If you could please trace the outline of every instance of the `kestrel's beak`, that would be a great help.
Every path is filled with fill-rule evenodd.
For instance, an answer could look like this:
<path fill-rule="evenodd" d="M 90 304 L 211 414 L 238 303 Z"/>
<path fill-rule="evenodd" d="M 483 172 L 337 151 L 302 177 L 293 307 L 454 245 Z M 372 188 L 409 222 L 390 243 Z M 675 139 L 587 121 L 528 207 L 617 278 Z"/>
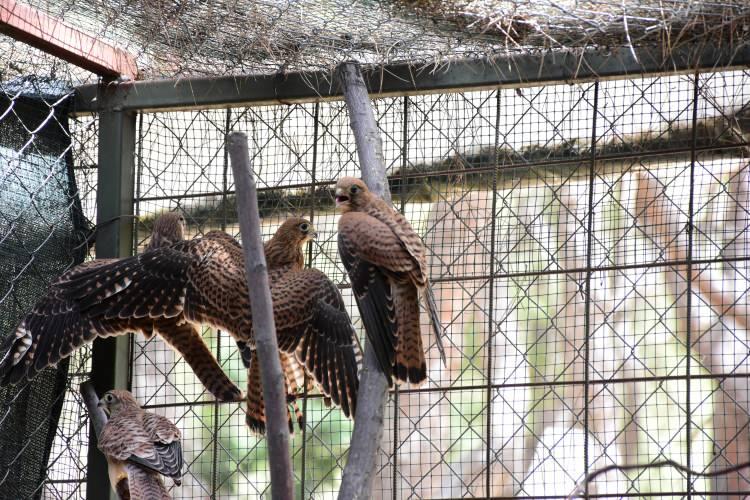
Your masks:
<path fill-rule="evenodd" d="M 345 195 L 345 191 L 341 188 L 337 188 L 335 192 L 335 202 L 337 207 L 349 201 L 349 197 Z"/>

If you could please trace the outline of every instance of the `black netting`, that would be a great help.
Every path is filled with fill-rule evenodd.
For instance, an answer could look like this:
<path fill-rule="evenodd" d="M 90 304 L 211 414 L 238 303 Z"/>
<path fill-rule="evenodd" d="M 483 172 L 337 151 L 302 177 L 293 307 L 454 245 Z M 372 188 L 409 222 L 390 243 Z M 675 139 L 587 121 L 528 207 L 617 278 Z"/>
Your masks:
<path fill-rule="evenodd" d="M 72 143 L 67 114 L 72 95 L 70 89 L 51 81 L 32 79 L 17 79 L 0 85 L 0 222 L 0 334 L 3 340 L 12 335 L 20 319 L 46 290 L 49 282 L 67 268 L 83 261 L 87 250 L 84 237 L 87 225 L 82 212 L 73 170 Z M 69 363 L 66 359 L 57 368 L 44 370 L 31 382 L 12 387 L 0 387 L 0 435 L 3 441 L 0 451 L 0 498 L 40 498 L 48 473 L 48 464 L 65 398 Z"/>

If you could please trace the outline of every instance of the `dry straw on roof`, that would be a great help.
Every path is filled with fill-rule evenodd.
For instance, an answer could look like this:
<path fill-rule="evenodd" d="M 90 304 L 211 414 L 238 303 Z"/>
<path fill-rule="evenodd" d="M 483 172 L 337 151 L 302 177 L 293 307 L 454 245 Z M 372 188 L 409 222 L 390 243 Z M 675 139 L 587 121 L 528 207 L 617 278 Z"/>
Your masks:
<path fill-rule="evenodd" d="M 404 62 L 427 65 L 441 65 L 457 59 L 579 48 L 660 46 L 665 55 L 676 48 L 709 42 L 724 47 L 742 47 L 750 38 L 750 8 L 745 0 L 706 2 L 682 0 L 607 0 L 582 2 L 571 0 L 512 1 L 368 0 L 243 0 L 215 1 L 115 0 L 28 0 L 33 6 L 137 55 L 143 78 L 156 78 L 242 74 L 264 74 L 300 70 L 330 70 L 345 59 L 377 64 Z"/>

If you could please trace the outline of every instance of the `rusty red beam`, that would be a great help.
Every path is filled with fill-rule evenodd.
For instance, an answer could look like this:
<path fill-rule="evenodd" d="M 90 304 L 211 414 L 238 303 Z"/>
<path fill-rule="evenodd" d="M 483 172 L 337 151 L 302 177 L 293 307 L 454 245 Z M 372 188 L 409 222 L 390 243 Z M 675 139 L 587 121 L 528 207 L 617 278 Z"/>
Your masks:
<path fill-rule="evenodd" d="M 0 0 L 0 32 L 44 51 L 99 75 L 107 77 L 136 79 L 138 72 L 135 57 L 123 50 L 105 43 L 31 7 L 12 0 Z"/>

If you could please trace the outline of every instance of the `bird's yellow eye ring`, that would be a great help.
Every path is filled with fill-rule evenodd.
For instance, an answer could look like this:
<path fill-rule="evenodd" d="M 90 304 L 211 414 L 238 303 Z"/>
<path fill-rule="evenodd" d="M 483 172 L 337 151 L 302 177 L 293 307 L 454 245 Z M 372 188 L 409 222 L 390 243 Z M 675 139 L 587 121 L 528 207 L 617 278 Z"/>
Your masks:
<path fill-rule="evenodd" d="M 301 231 L 303 232 L 307 232 L 309 229 L 309 224 L 305 223 L 302 223 L 300 226 Z"/>

